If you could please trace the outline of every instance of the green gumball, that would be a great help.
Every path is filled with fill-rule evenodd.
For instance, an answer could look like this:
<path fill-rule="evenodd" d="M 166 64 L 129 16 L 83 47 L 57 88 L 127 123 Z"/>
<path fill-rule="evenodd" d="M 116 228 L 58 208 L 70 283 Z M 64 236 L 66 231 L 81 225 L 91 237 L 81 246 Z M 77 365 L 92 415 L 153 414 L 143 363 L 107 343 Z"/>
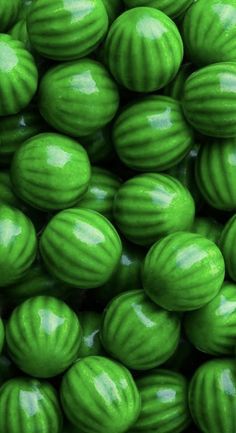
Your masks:
<path fill-rule="evenodd" d="M 221 250 L 224 257 L 225 262 L 226 270 L 230 277 L 235 283 L 236 281 L 236 253 L 235 249 L 236 233 L 236 215 L 233 215 L 226 224 L 222 232 L 219 242 L 219 246 Z"/>
<path fill-rule="evenodd" d="M 82 358 L 90 356 L 102 355 L 104 351 L 101 343 L 100 336 L 100 332 L 102 317 L 99 313 L 92 311 L 80 311 L 78 315 L 82 330 L 82 339 L 79 350 L 78 357 Z"/>
<path fill-rule="evenodd" d="M 8 380 L 18 375 L 20 373 L 19 372 L 15 365 L 9 356 L 9 355 L 3 352 L 3 353 L 0 354 L 0 387 Z"/>
<path fill-rule="evenodd" d="M 16 22 L 21 6 L 21 0 L 1 0 L 1 4 L 0 25 L 0 33 L 4 33 L 7 30 Z"/>
<path fill-rule="evenodd" d="M 125 5 L 129 8 L 144 6 L 155 8 L 162 11 L 164 13 L 172 18 L 175 18 L 184 13 L 194 0 L 177 0 L 179 1 L 171 0 L 124 0 Z"/>
<path fill-rule="evenodd" d="M 211 218 L 203 217 L 196 217 L 193 223 L 191 230 L 193 233 L 197 233 L 218 244 L 218 242 L 220 238 L 223 227 L 220 223 Z"/>
<path fill-rule="evenodd" d="M 7 171 L 4 170 L 0 171 L 0 204 L 4 204 L 9 206 L 16 207 L 16 208 L 20 207 L 20 202 L 16 195 L 15 195 L 10 177 L 10 173 Z"/>
<path fill-rule="evenodd" d="M 33 51 L 34 51 L 30 42 L 28 33 L 27 29 L 26 20 L 24 19 L 20 19 L 20 20 L 16 22 L 14 26 L 10 29 L 9 33 L 13 38 L 22 42 L 23 43 L 25 48 L 33 54 L 34 54 Z"/>
<path fill-rule="evenodd" d="M 190 63 L 184 63 L 180 68 L 174 79 L 164 87 L 162 91 L 164 95 L 168 96 L 179 101 L 181 101 L 183 92 L 184 85 L 187 79 L 194 71 L 193 65 Z"/>
<path fill-rule="evenodd" d="M 5 332 L 3 322 L 0 316 L 0 354 L 1 354 L 3 347 L 5 336 Z"/>
<path fill-rule="evenodd" d="M 114 152 L 113 145 L 111 137 L 110 128 L 110 124 L 104 128 L 99 130 L 98 130 L 91 134 L 78 138 L 79 142 L 83 145 L 89 156 L 90 160 L 92 164 L 96 164 L 105 163 L 111 160 L 114 156 Z"/>

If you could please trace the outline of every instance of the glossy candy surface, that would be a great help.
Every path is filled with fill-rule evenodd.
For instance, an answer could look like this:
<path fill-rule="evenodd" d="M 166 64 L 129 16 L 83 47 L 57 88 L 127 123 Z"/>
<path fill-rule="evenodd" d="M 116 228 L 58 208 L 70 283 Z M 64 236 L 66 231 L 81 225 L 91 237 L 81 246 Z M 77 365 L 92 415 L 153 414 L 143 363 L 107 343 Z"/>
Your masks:
<path fill-rule="evenodd" d="M 107 11 L 109 22 L 112 23 L 117 16 L 122 12 L 123 8 L 123 4 L 122 0 L 103 0 L 103 2 Z"/>
<path fill-rule="evenodd" d="M 100 331 L 102 318 L 101 314 L 97 313 L 93 311 L 80 311 L 78 315 L 82 330 L 82 338 L 78 354 L 78 358 L 86 357 L 87 356 L 102 355 L 104 351 L 101 343 L 100 336 Z"/>
<path fill-rule="evenodd" d="M 220 240 L 221 233 L 223 229 L 223 225 L 216 221 L 211 218 L 203 217 L 196 217 L 194 221 L 191 230 L 192 232 L 197 233 L 218 244 L 219 238 Z"/>
<path fill-rule="evenodd" d="M 225 262 L 226 270 L 230 277 L 233 281 L 236 281 L 236 251 L 235 247 L 236 237 L 236 215 L 233 215 L 226 224 L 221 235 L 219 242 L 219 246 L 221 250 L 224 257 Z"/>
<path fill-rule="evenodd" d="M 172 18 L 175 18 L 183 13 L 193 1 L 194 0 L 177 0 L 179 1 L 171 0 L 124 0 L 125 5 L 129 8 L 131 8 L 141 6 L 146 6 L 154 8 L 156 8 Z"/>
<path fill-rule="evenodd" d="M 218 247 L 211 241 L 197 234 L 185 232 L 178 232 L 162 238 L 151 247 L 145 259 L 143 271 L 143 286 L 148 296 L 157 304 L 168 310 L 183 311 L 194 310 L 203 306 L 216 296 L 220 289 L 224 278 L 224 262 L 223 257 Z"/>
<path fill-rule="evenodd" d="M 21 6 L 21 0 L 1 0 L 1 5 L 0 26 L 0 33 L 3 33 L 11 27 L 17 19 Z"/>

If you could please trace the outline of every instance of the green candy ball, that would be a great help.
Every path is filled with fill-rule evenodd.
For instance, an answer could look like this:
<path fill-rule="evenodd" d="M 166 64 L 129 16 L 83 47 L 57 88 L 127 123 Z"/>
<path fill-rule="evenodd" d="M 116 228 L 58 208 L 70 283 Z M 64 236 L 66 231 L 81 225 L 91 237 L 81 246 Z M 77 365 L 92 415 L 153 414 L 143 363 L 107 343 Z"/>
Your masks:
<path fill-rule="evenodd" d="M 28 299 L 16 308 L 12 313 L 7 323 L 6 330 L 6 336 L 7 346 L 11 357 L 15 363 L 21 370 L 30 375 L 36 377 L 47 378 L 55 376 L 66 370 L 77 358 L 82 336 L 80 324 L 76 314 L 62 301 L 49 296 L 37 296 Z"/>
<path fill-rule="evenodd" d="M 20 20 L 16 22 L 14 26 L 10 29 L 9 33 L 13 38 L 14 39 L 21 41 L 24 45 L 25 49 L 26 49 L 31 52 L 33 52 L 32 46 L 30 42 L 25 19 L 20 19 Z"/>
<path fill-rule="evenodd" d="M 228 282 L 225 282 L 218 294 L 207 304 L 198 310 L 188 313 L 185 317 L 185 331 L 188 338 L 197 349 L 215 356 L 228 355 L 234 355 L 236 327 L 236 285 Z"/>
<path fill-rule="evenodd" d="M 224 277 L 224 270 L 225 270 L 223 257 L 218 247 L 211 241 L 198 234 L 185 232 L 178 232 L 163 238 L 152 246 L 145 259 L 143 270 L 143 286 L 148 296 L 158 305 L 168 310 L 181 311 L 195 310 L 202 307 L 214 298 L 220 290 Z"/>
<path fill-rule="evenodd" d="M 190 63 L 186 63 L 181 66 L 178 72 L 173 80 L 164 87 L 162 91 L 164 95 L 168 96 L 179 101 L 181 101 L 183 92 L 184 85 L 187 79 L 194 71 L 193 65 Z"/>
<path fill-rule="evenodd" d="M 5 334 L 3 322 L 0 316 L 0 354 L 1 354 L 3 347 L 5 336 Z"/>
<path fill-rule="evenodd" d="M 108 281 L 118 265 L 122 248 L 119 236 L 112 224 L 104 217 L 98 213 L 87 209 L 69 209 L 59 213 L 52 218 L 46 227 L 42 235 L 40 242 L 40 252 L 47 268 L 58 279 L 74 286 L 84 289 L 98 287 Z"/>
<path fill-rule="evenodd" d="M 193 1 L 194 0 L 177 0 L 179 1 L 173 0 L 124 0 L 124 4 L 129 8 L 144 6 L 155 8 L 163 12 L 172 18 L 175 18 L 184 13 L 184 12 L 190 5 Z"/>
<path fill-rule="evenodd" d="M 1 4 L 0 25 L 0 33 L 3 33 L 8 29 L 16 22 L 21 6 L 21 0 L 1 0 Z M 4 57 L 4 61 L 6 60 Z"/>
<path fill-rule="evenodd" d="M 235 361 L 232 359 L 215 359 L 207 362 L 199 367 L 191 380 L 189 392 L 189 400 L 190 410 L 194 421 L 201 430 L 201 431 L 209 433 L 232 433 L 235 431 L 236 419 L 236 382 Z"/>
<path fill-rule="evenodd" d="M 3 352 L 0 356 L 0 387 L 8 380 L 14 377 L 19 373 L 16 367 L 13 363 L 9 356 L 4 353 Z"/>
<path fill-rule="evenodd" d="M 0 171 L 0 204 L 4 204 L 9 206 L 16 207 L 16 208 L 20 207 L 20 202 L 15 194 L 14 195 L 12 183 L 10 177 L 10 175 L 8 171 L 2 170 L 4 171 Z"/>
<path fill-rule="evenodd" d="M 59 64 L 48 71 L 42 78 L 39 88 L 39 98 L 38 102 L 40 111 L 42 115 L 49 124 L 60 132 L 76 137 L 85 136 L 93 133 L 103 127 L 110 122 L 115 115 L 119 104 L 119 95 L 116 85 L 103 65 L 91 59 L 83 59 L 77 61 Z"/>
<path fill-rule="evenodd" d="M 155 432 L 160 433 L 179 433 L 184 431 L 191 421 L 188 405 L 188 385 L 185 377 L 178 373 L 163 369 L 157 369 L 136 380 L 136 384 L 141 396 L 142 406 L 140 415 L 131 432 L 139 433 L 151 433 Z"/>
<path fill-rule="evenodd" d="M 111 23 L 115 20 L 116 17 L 120 15 L 123 9 L 123 5 L 122 0 L 103 0 L 103 4 L 104 3 L 108 16 L 110 24 Z"/>
<path fill-rule="evenodd" d="M 21 0 L 21 6 L 19 14 L 18 19 L 26 18 L 26 17 L 29 12 L 31 5 L 34 0 Z"/>
<path fill-rule="evenodd" d="M 32 223 L 27 216 L 24 215 L 20 210 L 4 205 L 0 205 L 0 287 L 4 287 L 14 283 L 22 278 L 30 267 L 34 260 L 36 255 L 37 243 L 35 230 Z"/>
<path fill-rule="evenodd" d="M 87 152 L 89 156 L 91 163 L 96 164 L 103 163 L 111 160 L 114 155 L 114 151 L 112 141 L 110 135 L 110 125 L 89 135 L 81 137 L 79 137 L 79 142 L 83 145 Z"/>
<path fill-rule="evenodd" d="M 235 91 L 236 75 L 236 63 L 220 63 L 211 65 L 203 68 L 191 74 L 185 83 L 182 102 L 184 112 L 189 123 L 201 133 L 208 136 L 225 138 L 236 136 L 236 95 Z"/>
<path fill-rule="evenodd" d="M 219 238 L 220 238 L 223 227 L 220 223 L 211 218 L 203 217 L 196 217 L 193 223 L 191 230 L 193 233 L 197 233 L 218 244 Z"/>
<path fill-rule="evenodd" d="M 131 104 L 122 111 L 115 123 L 113 130 L 113 141 L 118 155 L 122 162 L 129 167 L 139 171 L 161 171 L 177 164 L 190 150 L 193 145 L 193 132 L 191 128 L 187 123 L 184 117 L 180 103 L 174 99 L 164 96 L 158 96 L 152 95 Z"/>
<path fill-rule="evenodd" d="M 38 75 L 37 69 L 33 57 L 24 47 L 23 43 L 13 39 L 10 35 L 0 34 L 0 112 L 0 116 L 5 116 L 18 113 L 29 104 L 37 89 Z"/>
<path fill-rule="evenodd" d="M 82 311 L 78 313 L 79 320 L 82 328 L 82 339 L 79 350 L 78 355 L 79 358 L 83 358 L 89 356 L 103 355 L 103 350 L 102 345 L 100 339 L 100 332 L 102 317 L 99 313 L 92 311 Z"/>
<path fill-rule="evenodd" d="M 11 178 L 15 192 L 20 198 L 33 207 L 46 211 L 55 210 L 71 207 L 84 195 L 89 185 L 91 173 L 90 164 L 87 154 L 83 147 L 71 138 L 55 133 L 44 133 L 35 136 L 26 141 L 15 153 L 13 159 L 11 167 Z"/>
<path fill-rule="evenodd" d="M 225 262 L 226 270 L 232 280 L 236 282 L 236 253 L 235 249 L 236 233 L 236 215 L 233 215 L 226 224 L 222 232 L 219 242 L 219 246 L 221 250 L 224 257 Z"/>
<path fill-rule="evenodd" d="M 102 0 L 87 0 L 83 1 L 79 0 L 72 1 L 55 0 L 50 3 L 46 0 L 38 0 L 32 2 L 27 18 L 27 26 L 30 40 L 35 49 L 43 56 L 55 60 L 65 61 L 77 59 L 85 56 L 92 52 L 99 44 L 105 36 L 108 26 L 108 18 L 106 10 Z"/>
<path fill-rule="evenodd" d="M 180 322 L 178 316 L 174 313 L 169 312 L 158 307 L 147 298 L 143 290 L 137 290 L 124 293 L 118 296 L 111 301 L 104 313 L 101 335 L 102 342 L 104 347 L 108 353 L 129 368 L 136 370 L 147 370 L 158 366 L 165 362 L 174 352 L 178 344 L 180 336 Z"/>
<path fill-rule="evenodd" d="M 180 66 L 183 56 L 183 46 L 181 37 L 177 28 L 173 21 L 162 12 L 153 8 L 145 7 L 139 7 L 127 11 L 120 15 L 113 23 L 110 28 L 105 44 L 105 55 L 106 61 L 112 74 L 118 83 L 132 91 L 141 92 L 151 92 L 159 89 L 163 87 L 174 78 Z"/>
<path fill-rule="evenodd" d="M 0 433 L 7 433 L 5 432 L 17 433 L 21 432 L 28 433 L 34 433 L 38 432 L 43 433 L 61 433 L 62 427 L 62 414 L 56 392 L 52 386 L 46 382 L 41 382 L 35 379 L 29 378 L 15 378 L 4 383 L 0 389 Z"/>
<path fill-rule="evenodd" d="M 192 197 L 188 190 L 176 179 L 170 176 L 152 173 L 148 173 L 131 178 L 120 187 L 115 197 L 114 204 L 114 215 L 115 221 L 119 229 L 129 241 L 141 245 L 151 245 L 160 238 L 166 235 L 177 231 L 190 229 L 193 222 L 195 210 L 194 202 Z"/>
<path fill-rule="evenodd" d="M 81 433 L 116 433 L 124 433 L 134 424 L 140 412 L 140 396 L 134 381 L 129 371 L 123 366 L 105 357 L 94 356 L 90 356 L 77 361 L 64 376 L 62 381 L 61 390 L 61 398 L 62 406 L 69 421 L 76 425 Z"/>

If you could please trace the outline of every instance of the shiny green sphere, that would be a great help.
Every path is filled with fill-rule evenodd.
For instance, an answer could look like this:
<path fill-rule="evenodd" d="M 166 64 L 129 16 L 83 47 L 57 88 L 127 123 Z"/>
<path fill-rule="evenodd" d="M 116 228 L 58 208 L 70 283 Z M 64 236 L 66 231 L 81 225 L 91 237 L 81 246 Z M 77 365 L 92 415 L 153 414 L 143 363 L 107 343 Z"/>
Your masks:
<path fill-rule="evenodd" d="M 0 25 L 0 33 L 4 33 L 6 31 L 16 22 L 21 6 L 21 0 L 1 0 L 1 4 Z"/>
<path fill-rule="evenodd" d="M 82 330 L 82 338 L 78 354 L 78 358 L 82 358 L 90 356 L 102 355 L 104 351 L 101 343 L 100 336 L 100 331 L 102 318 L 101 314 L 94 311 L 80 311 L 78 315 Z"/>
<path fill-rule="evenodd" d="M 236 235 L 236 215 L 233 215 L 226 224 L 222 232 L 219 242 L 219 246 L 221 250 L 224 257 L 225 262 L 226 270 L 232 280 L 236 282 L 236 253 L 235 249 Z"/>
<path fill-rule="evenodd" d="M 218 244 L 223 228 L 222 224 L 211 218 L 205 217 L 196 217 L 193 223 L 191 230 L 193 233 L 197 233 Z"/>
<path fill-rule="evenodd" d="M 193 1 L 194 0 L 177 0 L 179 1 L 173 0 L 124 0 L 124 4 L 129 8 L 144 6 L 155 8 L 163 12 L 172 18 L 175 18 L 185 12 L 185 11 L 190 5 Z"/>
<path fill-rule="evenodd" d="M 1 354 L 4 342 L 5 336 L 5 334 L 3 322 L 0 316 L 0 354 Z"/>

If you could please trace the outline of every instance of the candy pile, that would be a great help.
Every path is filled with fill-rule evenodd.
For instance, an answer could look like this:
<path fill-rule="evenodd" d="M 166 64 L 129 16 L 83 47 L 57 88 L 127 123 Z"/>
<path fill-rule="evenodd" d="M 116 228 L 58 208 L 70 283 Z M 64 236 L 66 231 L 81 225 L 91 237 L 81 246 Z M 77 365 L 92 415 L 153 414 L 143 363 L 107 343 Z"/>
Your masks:
<path fill-rule="evenodd" d="M 0 27 L 0 376 L 0 433 L 236 433 L 236 172 L 236 0 L 67 0 L 1 0 Z"/>

